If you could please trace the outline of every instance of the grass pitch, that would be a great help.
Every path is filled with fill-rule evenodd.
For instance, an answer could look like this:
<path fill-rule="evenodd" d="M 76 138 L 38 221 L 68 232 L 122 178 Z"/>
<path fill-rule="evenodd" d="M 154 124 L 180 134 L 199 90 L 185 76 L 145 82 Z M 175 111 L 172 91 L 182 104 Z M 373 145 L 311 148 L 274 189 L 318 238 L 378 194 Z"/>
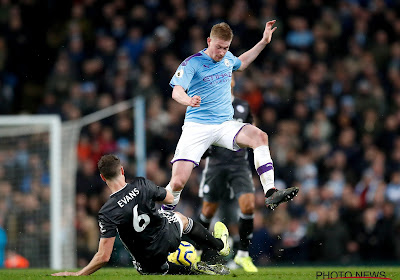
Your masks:
<path fill-rule="evenodd" d="M 284 267 L 279 267 L 275 266 L 259 268 L 259 272 L 254 274 L 246 274 L 242 269 L 232 270 L 230 275 L 224 276 L 194 275 L 187 275 L 177 276 L 173 275 L 159 276 L 143 276 L 138 274 L 135 269 L 121 268 L 104 268 L 89 276 L 81 276 L 77 279 L 100 280 L 134 280 L 138 279 L 145 280 L 153 280 L 160 279 L 169 280 L 176 279 L 180 280 L 191 279 L 203 279 L 234 280 L 238 279 L 251 280 L 317 280 L 337 278 L 337 279 L 367 279 L 400 280 L 400 266 L 391 266 L 373 267 L 369 266 L 357 267 Z M 0 271 L 0 280 L 19 280 L 60 279 L 64 279 L 67 277 L 53 277 L 49 274 L 57 272 L 49 269 L 35 269 L 13 270 L 4 269 Z M 318 273 L 325 273 L 325 276 L 318 276 Z M 76 277 L 71 277 L 70 278 L 76 279 Z M 351 274 L 353 278 L 349 278 Z"/>

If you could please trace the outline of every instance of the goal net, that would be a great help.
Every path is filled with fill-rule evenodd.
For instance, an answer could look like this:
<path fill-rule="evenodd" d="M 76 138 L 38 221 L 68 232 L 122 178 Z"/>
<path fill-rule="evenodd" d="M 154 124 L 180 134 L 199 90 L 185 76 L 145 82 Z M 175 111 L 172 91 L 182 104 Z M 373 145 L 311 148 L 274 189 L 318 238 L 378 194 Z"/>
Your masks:
<path fill-rule="evenodd" d="M 137 176 L 145 176 L 145 104 L 142 96 L 115 104 L 104 109 L 79 119 L 62 123 L 58 116 L 40 116 L 36 115 L 16 116 L 0 116 L 0 228 L 4 229 L 7 235 L 7 252 L 18 254 L 27 259 L 30 267 L 50 267 L 54 269 L 69 269 L 77 267 L 78 263 L 77 252 L 76 207 L 76 177 L 78 168 L 77 149 L 81 130 L 97 122 L 124 112 L 130 115 L 134 122 L 133 141 L 137 147 L 135 168 Z"/>
<path fill-rule="evenodd" d="M 7 251 L 19 254 L 28 260 L 30 267 L 46 267 L 61 268 L 64 261 L 69 262 L 67 250 L 72 241 L 67 238 L 70 224 L 68 225 L 70 211 L 75 205 L 68 205 L 62 200 L 61 177 L 61 123 L 58 116 L 1 116 L 0 122 L 0 225 L 7 232 Z"/>

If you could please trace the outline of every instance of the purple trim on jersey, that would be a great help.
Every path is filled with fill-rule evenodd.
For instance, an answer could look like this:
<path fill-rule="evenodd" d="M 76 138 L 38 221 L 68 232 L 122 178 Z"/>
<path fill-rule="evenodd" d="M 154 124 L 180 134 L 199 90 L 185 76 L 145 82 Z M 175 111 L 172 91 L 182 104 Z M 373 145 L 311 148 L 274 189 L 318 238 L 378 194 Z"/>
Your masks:
<path fill-rule="evenodd" d="M 185 59 L 181 64 L 181 66 L 186 66 L 189 60 L 194 57 L 200 56 L 203 54 L 199 53 L 195 53 L 197 54 L 194 54 Z"/>
<path fill-rule="evenodd" d="M 244 123 L 243 125 L 238 131 L 235 135 L 233 139 L 233 141 L 232 145 L 233 149 L 235 148 L 235 144 L 236 138 L 239 133 L 243 128 L 244 126 L 248 125 L 248 123 Z M 240 148 L 239 145 L 238 147 Z"/>
<path fill-rule="evenodd" d="M 186 159 L 176 159 L 170 162 L 172 164 L 176 162 L 177 161 L 188 161 L 193 163 L 197 166 L 196 167 L 200 165 L 194 161 Z"/>
<path fill-rule="evenodd" d="M 264 173 L 266 172 L 274 169 L 273 167 L 273 163 L 271 162 L 272 163 L 268 163 L 257 168 L 257 172 L 259 176 Z"/>

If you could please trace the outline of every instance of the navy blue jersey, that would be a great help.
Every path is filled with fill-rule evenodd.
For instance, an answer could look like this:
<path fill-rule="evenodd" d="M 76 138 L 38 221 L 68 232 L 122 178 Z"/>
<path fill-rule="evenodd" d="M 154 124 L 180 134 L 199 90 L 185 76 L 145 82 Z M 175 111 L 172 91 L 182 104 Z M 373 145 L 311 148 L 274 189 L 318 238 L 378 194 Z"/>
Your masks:
<path fill-rule="evenodd" d="M 100 210 L 98 215 L 101 237 L 103 238 L 116 237 L 117 231 L 126 248 L 133 254 L 136 259 L 141 254 L 146 254 L 146 252 L 157 252 L 157 241 L 162 240 L 165 230 L 168 230 L 168 223 L 173 222 L 168 219 L 174 219 L 174 216 L 168 217 L 155 208 L 155 202 L 164 200 L 167 194 L 165 189 L 156 185 L 151 181 L 141 177 L 137 177 L 132 183 L 128 184 L 121 190 L 112 194 L 109 199 Z M 177 238 L 181 238 L 178 234 Z"/>

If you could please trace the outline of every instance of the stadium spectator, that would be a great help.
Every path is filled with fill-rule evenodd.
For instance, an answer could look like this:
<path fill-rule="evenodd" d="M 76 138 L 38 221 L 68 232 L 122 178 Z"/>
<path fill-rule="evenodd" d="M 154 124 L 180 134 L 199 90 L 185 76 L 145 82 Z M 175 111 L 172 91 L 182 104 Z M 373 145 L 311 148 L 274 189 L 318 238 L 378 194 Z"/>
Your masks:
<path fill-rule="evenodd" d="M 333 205 L 329 208 L 322 205 L 316 209 L 317 217 L 317 221 L 311 225 L 310 233 L 311 259 L 315 261 L 330 262 L 343 262 L 348 252 L 349 240 L 349 234 L 347 229 L 339 219 L 338 209 Z"/>
<path fill-rule="evenodd" d="M 116 1 L 104 3 L 97 1 L 82 1 L 72 4 L 56 1 L 49 5 L 48 29 L 36 28 L 38 1 L 5 1 L 0 6 L 0 28 L 4 31 L 0 37 L 0 114 L 61 111 L 63 121 L 77 119 L 104 106 L 97 103 L 103 93 L 112 96 L 112 103 L 139 95 L 138 81 L 141 76 L 153 81 L 149 89 L 158 91 L 154 103 L 161 110 L 148 120 L 148 153 L 158 159 L 157 165 L 151 160 L 149 172 L 159 172 L 170 178 L 170 161 L 181 130 L 184 110 L 172 100 L 169 82 L 181 60 L 207 46 L 203 36 L 216 23 L 225 21 L 232 25 L 236 36 L 231 46 L 232 52 L 240 54 L 261 35 L 266 21 L 276 19 L 278 28 L 274 33 L 274 40 L 252 65 L 245 75 L 238 75 L 237 95 L 244 95 L 245 84 L 252 84 L 263 94 L 259 114 L 254 115 L 258 126 L 268 133 L 274 163 L 276 180 L 283 179 L 285 184 L 301 186 L 294 177 L 297 160 L 306 151 L 311 153 L 312 163 L 318 171 L 316 177 L 317 185 L 308 195 L 283 210 L 292 218 L 296 218 L 297 209 L 304 209 L 299 215 L 311 224 L 315 206 L 332 202 L 340 208 L 340 219 L 349 231 L 350 239 L 347 262 L 356 261 L 360 245 L 356 238 L 357 227 L 361 227 L 361 217 L 368 207 L 374 207 L 383 214 L 386 203 L 382 203 L 383 186 L 388 184 L 385 199 L 398 207 L 393 190 L 392 174 L 400 169 L 399 113 L 400 109 L 400 30 L 399 3 L 395 1 L 311 1 L 239 1 L 228 2 L 186 1 Z M 45 190 L 49 187 L 40 180 L 26 180 L 27 184 L 21 184 L 28 173 L 21 167 L 37 154 L 30 140 L 27 146 L 8 146 L 0 151 L 0 182 L 8 182 L 10 186 L 4 213 L 8 239 L 7 247 L 14 248 L 25 236 L 18 234 L 17 217 L 22 208 L 21 186 L 40 200 L 38 190 Z M 129 112 L 83 128 L 78 170 L 82 175 L 83 162 L 89 159 L 95 163 L 99 158 L 99 147 L 95 141 L 104 127 L 111 127 L 117 146 L 117 152 L 129 168 L 130 173 L 135 174 L 135 144 L 133 138 L 133 124 Z M 380 170 L 377 198 L 373 194 L 367 208 L 360 208 L 360 193 L 355 193 L 355 186 L 362 181 L 363 174 L 375 163 Z M 289 33 L 297 32 L 292 24 L 292 19 L 301 18 L 306 21 L 307 49 L 290 46 L 286 40 Z M 132 62 L 122 42 L 127 41 L 132 27 L 137 29 L 143 43 Z M 399 223 L 400 213 L 395 209 L 393 226 L 395 252 L 392 260 L 400 260 Z M 193 214 L 200 205 L 197 198 L 188 193 L 179 208 Z M 255 176 L 256 194 L 255 215 L 267 217 L 270 213 L 263 209 L 258 180 Z M 256 249 L 272 254 L 254 259 L 262 264 L 280 261 L 268 248 Z M 257 225 L 260 241 L 267 230 L 270 238 L 274 240 L 278 231 L 271 230 L 261 222 Z M 199 186 L 201 166 L 195 171 L 191 183 L 194 190 Z M 325 138 L 320 134 L 326 125 L 332 128 L 331 137 Z M 49 111 L 45 104 L 50 95 L 54 95 L 55 103 Z M 332 200 L 326 186 L 334 186 L 336 198 Z M 87 199 L 84 203 L 88 215 L 93 217 Z M 327 116 L 322 127 L 320 110 Z M 104 201 L 103 194 L 90 194 Z M 373 255 L 374 260 L 382 260 L 382 255 Z M 153 111 L 152 98 L 147 105 Z M 381 158 L 378 163 L 374 162 L 375 157 Z M 98 175 L 92 173 L 93 181 Z M 157 130 L 157 137 L 152 136 Z"/>

